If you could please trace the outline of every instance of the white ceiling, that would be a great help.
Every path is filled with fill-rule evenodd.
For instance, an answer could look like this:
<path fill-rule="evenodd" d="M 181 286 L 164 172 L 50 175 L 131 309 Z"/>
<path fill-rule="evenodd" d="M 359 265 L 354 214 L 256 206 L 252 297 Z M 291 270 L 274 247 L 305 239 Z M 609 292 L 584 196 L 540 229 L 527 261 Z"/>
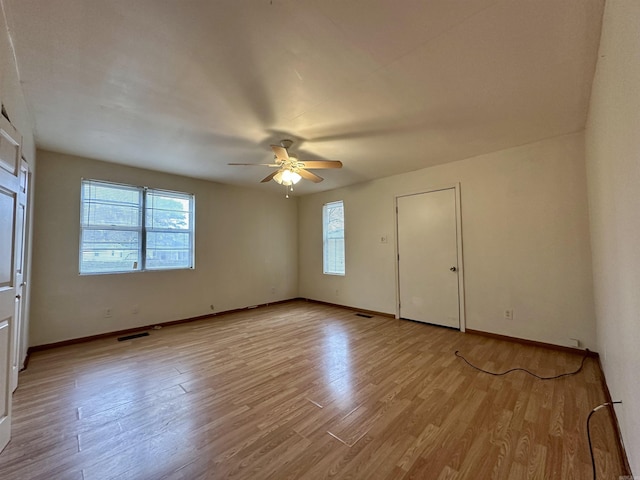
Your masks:
<path fill-rule="evenodd" d="M 310 193 L 465 158 L 583 129 L 599 42 L 603 0 L 89 0 L 4 0 L 23 87 L 34 118 L 37 145 L 41 148 L 232 184 L 256 186 L 271 171 L 266 167 L 232 167 L 227 162 L 271 162 L 270 145 L 288 137 L 298 141 L 291 148 L 300 158 L 342 160 L 344 169 L 316 171 L 327 180 L 316 185 L 303 181 L 295 193 Z M 257 188 L 282 189 L 272 181 Z"/>

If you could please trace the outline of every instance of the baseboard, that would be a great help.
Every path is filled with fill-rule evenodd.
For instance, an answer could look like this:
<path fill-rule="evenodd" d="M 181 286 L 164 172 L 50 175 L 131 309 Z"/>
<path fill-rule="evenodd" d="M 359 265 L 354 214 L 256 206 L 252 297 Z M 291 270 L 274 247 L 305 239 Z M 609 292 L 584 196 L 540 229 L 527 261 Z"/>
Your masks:
<path fill-rule="evenodd" d="M 466 328 L 466 333 L 473 334 L 506 341 L 518 343 L 526 345 L 540 347 L 569 353 L 573 353 L 581 355 L 585 355 L 585 350 L 577 348 L 563 346 L 542 342 L 514 337 Z M 598 353 L 588 350 L 587 356 L 594 358 L 599 358 Z"/>
<path fill-rule="evenodd" d="M 149 325 L 103 333 L 95 335 L 46 344 L 32 346 L 28 348 L 23 371 L 27 368 L 30 356 L 32 353 L 45 350 L 83 343 L 99 339 L 125 335 L 151 329 L 156 326 L 167 327 L 192 322 L 209 318 L 218 317 L 251 309 L 259 308 L 303 300 L 298 297 L 294 298 L 267 303 L 249 306 L 241 308 L 211 313 L 204 315 Z"/>
<path fill-rule="evenodd" d="M 20 371 L 26 370 L 28 366 L 30 358 L 30 350 L 28 347 L 23 363 L 23 365 Z"/>
<path fill-rule="evenodd" d="M 394 318 L 395 320 L 395 315 L 387 313 L 359 308 L 343 305 L 317 300 L 307 298 L 299 297 L 298 300 L 302 300 L 313 303 L 334 307 L 336 307 L 362 313 L 389 318 Z"/>

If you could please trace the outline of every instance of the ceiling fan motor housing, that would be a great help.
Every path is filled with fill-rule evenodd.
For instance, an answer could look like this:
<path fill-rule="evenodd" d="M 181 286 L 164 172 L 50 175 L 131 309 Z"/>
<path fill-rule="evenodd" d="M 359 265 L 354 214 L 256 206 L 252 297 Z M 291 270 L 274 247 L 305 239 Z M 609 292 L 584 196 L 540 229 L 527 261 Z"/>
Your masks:
<path fill-rule="evenodd" d="M 280 144 L 283 148 L 288 149 L 294 143 L 292 140 L 288 139 L 285 139 L 281 140 Z"/>

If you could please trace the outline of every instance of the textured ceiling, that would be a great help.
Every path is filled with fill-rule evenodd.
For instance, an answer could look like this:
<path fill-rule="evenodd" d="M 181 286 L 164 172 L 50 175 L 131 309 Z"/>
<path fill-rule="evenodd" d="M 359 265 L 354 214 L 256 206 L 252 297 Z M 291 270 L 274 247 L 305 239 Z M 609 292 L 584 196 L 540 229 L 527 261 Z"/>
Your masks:
<path fill-rule="evenodd" d="M 598 49 L 603 0 L 3 0 L 24 90 L 34 119 L 38 147 L 113 162 L 268 190 L 283 187 L 257 183 L 270 172 L 267 167 L 231 167 L 227 162 L 269 162 L 272 158 L 268 145 L 287 137 L 297 141 L 290 150 L 303 159 L 341 159 L 344 169 L 316 171 L 327 180 L 316 185 L 303 181 L 295 193 L 310 193 L 448 162 L 583 129 Z"/>

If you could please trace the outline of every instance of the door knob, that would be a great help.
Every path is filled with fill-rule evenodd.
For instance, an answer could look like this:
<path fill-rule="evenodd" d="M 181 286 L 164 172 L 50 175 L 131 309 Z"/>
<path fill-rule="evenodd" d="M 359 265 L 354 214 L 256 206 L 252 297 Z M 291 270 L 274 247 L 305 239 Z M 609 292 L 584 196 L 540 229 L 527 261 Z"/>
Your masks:
<path fill-rule="evenodd" d="M 16 299 L 20 300 L 21 299 L 21 295 L 16 295 Z"/>
<path fill-rule="evenodd" d="M 457 268 L 454 266 L 450 268 L 450 271 L 455 272 L 457 271 Z"/>

